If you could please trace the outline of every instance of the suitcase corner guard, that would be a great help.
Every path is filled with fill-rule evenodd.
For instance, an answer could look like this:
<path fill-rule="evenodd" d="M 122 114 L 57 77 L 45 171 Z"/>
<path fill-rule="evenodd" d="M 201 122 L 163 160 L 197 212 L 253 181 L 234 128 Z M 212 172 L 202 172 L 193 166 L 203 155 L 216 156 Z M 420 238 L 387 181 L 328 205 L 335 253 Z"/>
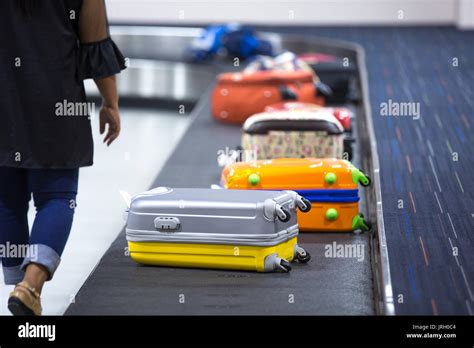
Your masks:
<path fill-rule="evenodd" d="M 364 187 L 366 187 L 370 185 L 371 184 L 371 180 L 369 176 L 367 175 L 361 170 L 355 167 L 353 167 L 352 172 L 352 179 L 355 184 L 359 183 Z"/>
<path fill-rule="evenodd" d="M 359 214 L 355 216 L 354 215 L 352 222 L 352 230 L 355 231 L 359 230 L 363 232 L 368 231 L 371 229 L 371 223 L 365 220 L 363 214 Z"/>

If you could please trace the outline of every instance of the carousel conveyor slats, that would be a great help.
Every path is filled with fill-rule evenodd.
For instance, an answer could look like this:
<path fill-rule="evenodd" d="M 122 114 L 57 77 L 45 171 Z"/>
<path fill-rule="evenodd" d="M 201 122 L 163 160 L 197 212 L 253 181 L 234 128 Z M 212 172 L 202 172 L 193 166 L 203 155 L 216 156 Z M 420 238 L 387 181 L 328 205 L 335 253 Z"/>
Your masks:
<path fill-rule="evenodd" d="M 246 314 L 254 315 L 283 314 L 375 314 L 372 271 L 369 254 L 369 236 L 365 234 L 305 234 L 300 236 L 300 243 L 314 256 L 308 265 L 294 264 L 293 270 L 289 274 L 277 273 L 263 274 L 259 273 L 217 270 L 185 269 L 141 266 L 134 263 L 125 254 L 126 243 L 125 232 L 122 231 L 84 285 L 67 311 L 66 315 L 223 315 Z M 215 122 L 210 116 L 210 90 L 208 89 L 193 112 L 195 119 L 158 176 L 153 186 L 188 187 L 207 187 L 218 182 L 220 173 L 216 158 L 219 150 L 239 144 L 241 127 L 225 125 Z M 328 258 L 324 256 L 325 246 L 334 242 L 341 243 L 357 243 L 364 246 L 366 257 L 361 262 L 354 258 Z"/>

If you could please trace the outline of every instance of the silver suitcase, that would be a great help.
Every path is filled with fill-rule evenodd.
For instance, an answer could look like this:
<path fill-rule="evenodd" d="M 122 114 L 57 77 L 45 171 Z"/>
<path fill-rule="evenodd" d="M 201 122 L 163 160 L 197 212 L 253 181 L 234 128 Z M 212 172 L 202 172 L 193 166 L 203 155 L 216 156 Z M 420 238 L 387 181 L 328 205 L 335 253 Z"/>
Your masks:
<path fill-rule="evenodd" d="M 127 218 L 126 234 L 131 258 L 138 263 L 164 266 L 231 269 L 265 272 L 280 270 L 287 272 L 291 270 L 290 262 L 294 260 L 304 263 L 309 261 L 310 255 L 297 245 L 298 228 L 296 210 L 310 211 L 311 203 L 293 191 L 224 190 L 206 189 L 176 189 L 160 187 L 136 196 L 132 199 Z"/>

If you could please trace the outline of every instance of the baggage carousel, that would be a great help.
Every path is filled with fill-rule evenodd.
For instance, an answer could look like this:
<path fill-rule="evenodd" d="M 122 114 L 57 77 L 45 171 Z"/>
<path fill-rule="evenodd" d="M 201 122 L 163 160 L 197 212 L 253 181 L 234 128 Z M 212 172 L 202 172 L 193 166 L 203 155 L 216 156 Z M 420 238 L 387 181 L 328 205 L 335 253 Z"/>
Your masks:
<path fill-rule="evenodd" d="M 265 274 L 245 272 L 140 266 L 132 262 L 126 253 L 127 243 L 123 229 L 76 296 L 75 301 L 67 310 L 66 315 L 231 315 L 240 314 L 261 315 L 272 314 L 281 315 L 394 314 L 394 308 L 382 208 L 378 157 L 368 98 L 364 53 L 360 46 L 334 40 L 321 40 L 300 36 L 263 33 L 280 50 L 287 49 L 296 53 L 319 52 L 348 57 L 355 67 L 351 73 L 351 98 L 343 105 L 355 111 L 354 134 L 356 140 L 353 162 L 372 177 L 372 186 L 361 191 L 361 210 L 373 226 L 370 232 L 361 234 L 351 233 L 302 233 L 299 239 L 302 246 L 311 253 L 312 259 L 307 265 L 295 264 L 293 271 L 287 274 L 279 273 Z M 183 61 L 185 47 L 201 32 L 199 28 L 179 28 L 131 27 L 112 27 L 112 34 L 117 44 L 130 59 L 130 67 L 118 80 L 123 105 L 163 108 L 192 108 L 190 126 L 151 186 L 188 187 L 208 187 L 218 183 L 221 169 L 217 162 L 218 150 L 233 149 L 240 143 L 241 127 L 217 123 L 210 114 L 210 95 L 216 73 L 238 69 L 229 62 L 221 59 L 212 64 L 189 64 Z M 359 245 L 364 252 L 362 258 L 325 257 L 325 247 L 334 243 L 341 245 Z"/>

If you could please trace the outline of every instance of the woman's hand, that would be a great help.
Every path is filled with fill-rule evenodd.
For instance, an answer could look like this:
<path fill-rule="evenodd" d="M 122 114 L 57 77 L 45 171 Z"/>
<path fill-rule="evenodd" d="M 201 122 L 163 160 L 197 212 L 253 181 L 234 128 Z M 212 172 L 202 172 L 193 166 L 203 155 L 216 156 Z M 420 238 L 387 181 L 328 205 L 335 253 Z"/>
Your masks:
<path fill-rule="evenodd" d="M 102 97 L 102 105 L 99 116 L 100 120 L 100 134 L 103 134 L 106 130 L 106 125 L 108 125 L 107 129 L 107 133 L 104 139 L 104 143 L 108 146 L 119 136 L 121 127 L 120 126 L 119 100 L 116 83 L 115 75 L 94 80 L 99 90 Z"/>
<path fill-rule="evenodd" d="M 104 134 L 106 130 L 106 125 L 108 125 L 107 129 L 107 133 L 105 137 L 103 142 L 108 146 L 119 136 L 121 128 L 120 121 L 120 115 L 119 111 L 118 106 L 114 106 L 102 105 L 100 112 L 100 134 Z"/>

